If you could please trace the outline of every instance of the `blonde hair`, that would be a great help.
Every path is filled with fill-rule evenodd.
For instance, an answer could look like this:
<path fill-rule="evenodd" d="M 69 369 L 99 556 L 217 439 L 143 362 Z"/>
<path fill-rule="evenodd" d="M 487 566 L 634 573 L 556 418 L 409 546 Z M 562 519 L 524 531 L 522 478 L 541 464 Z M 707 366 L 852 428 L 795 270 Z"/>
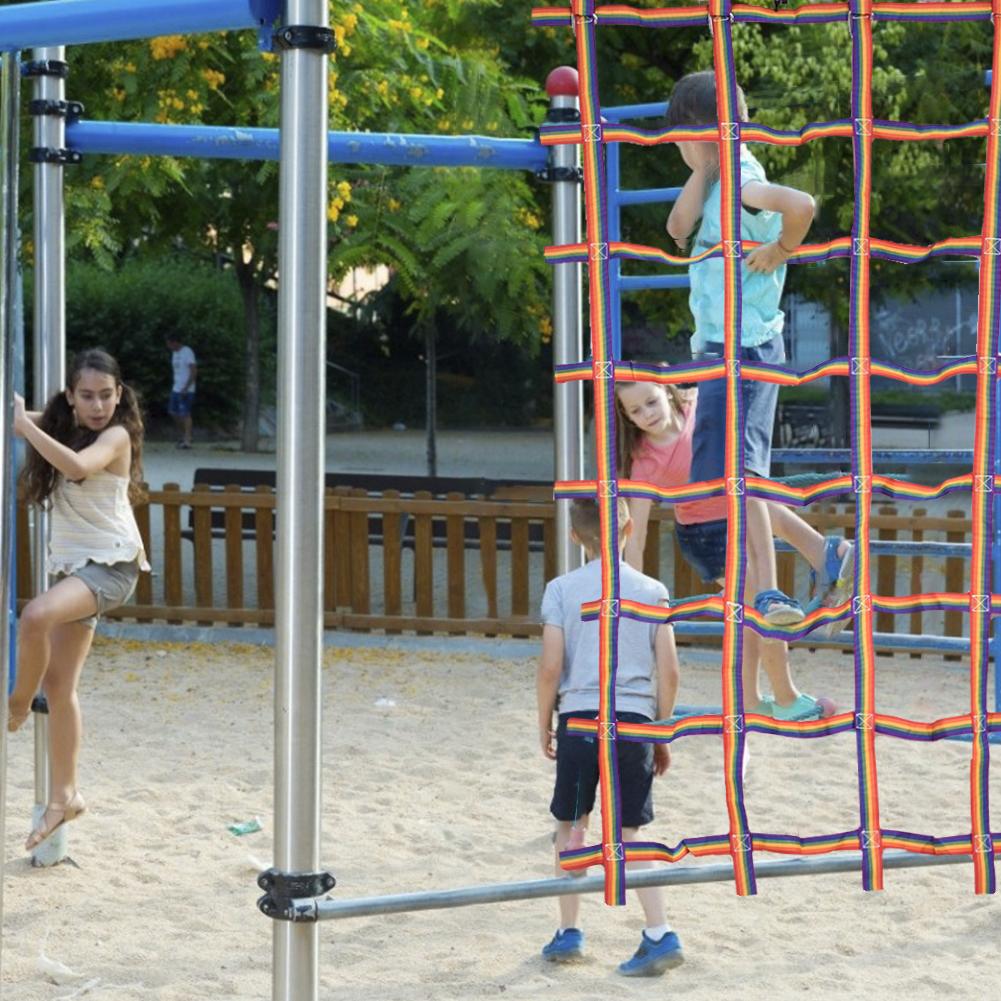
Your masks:
<path fill-rule="evenodd" d="M 619 391 L 642 383 L 616 381 L 615 385 L 615 402 L 616 444 L 618 475 L 623 478 L 631 478 L 633 457 L 642 441 L 644 434 L 632 421 L 625 412 Z M 676 413 L 683 414 L 694 395 L 693 391 L 684 391 L 672 384 L 645 383 L 649 385 L 656 385 L 663 389 Z M 669 367 L 664 363 L 661 367 L 665 370 Z"/>
<path fill-rule="evenodd" d="M 597 501 L 590 498 L 574 499 L 571 504 L 570 517 L 571 526 L 581 543 L 589 550 L 595 550 L 599 548 L 601 538 L 600 513 Z M 626 525 L 630 518 L 627 502 L 624 498 L 618 497 L 617 502 L 618 527 L 620 542 Z"/>

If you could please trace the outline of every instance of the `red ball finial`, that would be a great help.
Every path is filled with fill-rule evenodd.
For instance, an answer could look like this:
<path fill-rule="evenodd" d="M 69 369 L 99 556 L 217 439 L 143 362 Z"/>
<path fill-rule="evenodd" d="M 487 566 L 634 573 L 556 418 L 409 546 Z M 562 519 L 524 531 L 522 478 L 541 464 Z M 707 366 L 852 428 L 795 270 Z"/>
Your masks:
<path fill-rule="evenodd" d="M 557 96 L 578 96 L 579 89 L 577 68 L 569 66 L 561 66 L 550 72 L 546 80 L 545 87 L 547 93 L 550 98 Z"/>

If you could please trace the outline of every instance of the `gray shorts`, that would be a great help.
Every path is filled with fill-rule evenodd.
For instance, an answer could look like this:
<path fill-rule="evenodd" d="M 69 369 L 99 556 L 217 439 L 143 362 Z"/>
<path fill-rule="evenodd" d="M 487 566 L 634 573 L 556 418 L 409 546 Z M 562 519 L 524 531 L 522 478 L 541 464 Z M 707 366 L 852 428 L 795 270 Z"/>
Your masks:
<path fill-rule="evenodd" d="M 69 574 L 60 574 L 57 578 L 75 577 L 81 580 L 95 596 L 97 607 L 97 613 L 78 621 L 93 628 L 103 614 L 126 603 L 136 588 L 139 573 L 138 560 L 133 560 L 109 565 L 89 561 L 82 567 Z"/>

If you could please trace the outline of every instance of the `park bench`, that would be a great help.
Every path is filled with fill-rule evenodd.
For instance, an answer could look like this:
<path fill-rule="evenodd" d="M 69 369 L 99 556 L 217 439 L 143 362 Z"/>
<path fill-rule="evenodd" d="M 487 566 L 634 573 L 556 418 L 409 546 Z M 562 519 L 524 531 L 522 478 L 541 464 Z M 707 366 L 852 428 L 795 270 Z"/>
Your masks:
<path fill-rule="evenodd" d="M 773 441 L 774 446 L 782 448 L 799 447 L 830 447 L 832 443 L 829 414 L 827 404 L 783 403 L 780 399 Z M 940 413 L 934 405 L 919 404 L 878 404 L 872 408 L 871 423 L 873 427 L 894 428 L 912 428 L 928 431 L 928 447 L 931 447 L 931 431 L 940 425 Z"/>
<path fill-rule="evenodd" d="M 327 488 L 345 487 L 364 490 L 371 495 L 379 495 L 391 490 L 397 491 L 406 499 L 425 491 L 440 499 L 452 494 L 495 500 L 526 501 L 549 501 L 552 497 L 552 482 L 530 480 L 498 480 L 482 477 L 435 477 L 410 475 L 327 472 L 324 479 Z M 250 493 L 262 486 L 276 487 L 276 474 L 274 470 L 202 467 L 195 470 L 192 484 L 206 486 L 220 494 L 233 486 Z M 413 549 L 415 542 L 413 515 L 402 514 L 400 535 L 402 547 Z M 544 535 L 542 522 L 530 522 L 529 527 L 529 549 L 534 552 L 544 551 Z M 382 515 L 371 515 L 368 520 L 370 545 L 381 545 L 383 541 Z M 214 507 L 211 511 L 211 531 L 214 538 L 225 537 L 225 511 Z M 479 549 L 479 527 L 475 520 L 467 520 L 464 529 L 466 548 Z M 248 509 L 242 513 L 242 535 L 245 540 L 253 540 L 256 535 L 254 511 Z M 432 544 L 439 549 L 445 546 L 447 529 L 444 520 L 436 518 L 432 526 Z M 511 546 L 511 524 L 502 521 L 497 524 L 497 547 L 503 551 Z M 187 528 L 181 533 L 183 538 L 194 541 L 194 508 L 189 511 Z"/>

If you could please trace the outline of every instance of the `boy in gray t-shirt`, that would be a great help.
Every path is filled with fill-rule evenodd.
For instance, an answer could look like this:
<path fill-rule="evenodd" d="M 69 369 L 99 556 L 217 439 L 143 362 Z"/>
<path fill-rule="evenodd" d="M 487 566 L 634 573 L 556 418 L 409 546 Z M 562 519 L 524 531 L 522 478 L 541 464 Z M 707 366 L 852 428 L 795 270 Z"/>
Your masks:
<path fill-rule="evenodd" d="M 550 809 L 557 822 L 555 841 L 557 875 L 562 875 L 558 857 L 573 841 L 582 843 L 598 784 L 598 747 L 593 737 L 566 735 L 566 724 L 571 717 L 597 717 L 599 705 L 599 622 L 581 622 L 581 604 L 601 597 L 600 528 L 598 508 L 594 500 L 576 500 L 571 507 L 571 538 L 586 549 L 588 563 L 549 582 L 542 601 L 543 643 L 537 679 L 539 733 L 543 755 L 556 763 L 556 780 Z M 645 722 L 668 717 L 673 710 L 680 677 L 672 627 L 619 618 L 615 697 L 617 721 Z M 652 779 L 665 773 L 671 761 L 667 745 L 620 741 L 616 746 L 619 774 L 623 841 L 634 841 L 640 827 L 653 821 Z M 667 924 L 661 887 L 637 889 L 647 922 L 636 954 L 617 968 L 626 976 L 655 976 L 683 962 L 680 940 Z M 541 953 L 549 961 L 569 961 L 582 955 L 583 934 L 578 925 L 580 896 L 570 893 L 559 897 L 560 927 Z M 620 597 L 650 605 L 667 604 L 668 592 L 664 585 L 620 561 Z M 623 499 L 618 500 L 619 560 L 631 528 L 628 507 Z M 553 731 L 553 714 L 558 710 L 558 727 Z"/>

